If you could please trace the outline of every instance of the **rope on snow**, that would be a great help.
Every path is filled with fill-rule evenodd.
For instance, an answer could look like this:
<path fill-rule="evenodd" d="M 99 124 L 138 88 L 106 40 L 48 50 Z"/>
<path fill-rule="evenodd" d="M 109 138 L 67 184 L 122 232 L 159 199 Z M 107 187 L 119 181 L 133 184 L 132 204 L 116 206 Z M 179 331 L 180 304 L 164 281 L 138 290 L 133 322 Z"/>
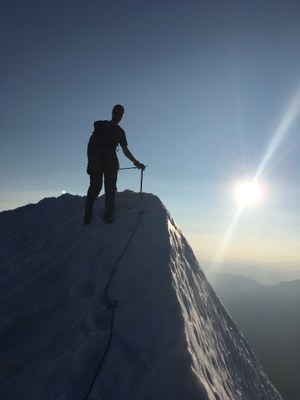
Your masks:
<path fill-rule="evenodd" d="M 98 366 L 90 386 L 85 398 L 87 400 L 90 395 L 105 359 L 110 347 L 113 335 L 115 312 L 116 308 L 118 307 L 119 301 L 110 299 L 108 293 L 110 285 L 114 277 L 116 270 L 118 264 L 126 252 L 138 227 L 142 216 L 145 211 L 140 207 L 133 207 L 131 208 L 127 207 L 123 207 L 129 209 L 138 208 L 140 211 L 135 225 L 122 252 L 114 264 L 112 270 L 109 280 L 108 280 L 105 288 L 105 292 L 104 292 L 108 310 L 111 310 L 110 332 L 106 347 Z"/>

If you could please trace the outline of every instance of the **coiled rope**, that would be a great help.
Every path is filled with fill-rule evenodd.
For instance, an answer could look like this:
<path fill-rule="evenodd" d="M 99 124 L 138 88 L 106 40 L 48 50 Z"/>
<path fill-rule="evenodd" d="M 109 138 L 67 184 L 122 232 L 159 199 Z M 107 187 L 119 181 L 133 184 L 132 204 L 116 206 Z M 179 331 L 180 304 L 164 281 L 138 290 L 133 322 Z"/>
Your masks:
<path fill-rule="evenodd" d="M 144 212 L 145 212 L 143 208 L 139 207 L 127 207 L 123 206 L 124 208 L 129 209 L 135 209 L 135 208 L 139 209 L 139 214 L 135 225 L 122 252 L 114 264 L 112 270 L 110 277 L 106 285 L 104 295 L 105 293 L 105 298 L 107 305 L 107 309 L 111 311 L 110 332 L 106 347 L 98 366 L 85 398 L 87 400 L 93 388 L 100 371 L 105 359 L 110 347 L 113 335 L 114 320 L 115 316 L 115 311 L 118 306 L 119 302 L 118 300 L 114 300 L 110 299 L 108 293 L 110 285 L 114 277 L 116 270 L 118 264 L 126 252 L 138 227 L 142 216 Z"/>

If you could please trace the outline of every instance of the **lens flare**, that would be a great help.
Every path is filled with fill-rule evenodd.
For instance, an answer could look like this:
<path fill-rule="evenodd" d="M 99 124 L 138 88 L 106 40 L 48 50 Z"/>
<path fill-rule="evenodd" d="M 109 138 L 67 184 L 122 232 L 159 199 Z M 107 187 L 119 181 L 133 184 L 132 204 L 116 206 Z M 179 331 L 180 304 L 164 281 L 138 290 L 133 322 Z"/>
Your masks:
<path fill-rule="evenodd" d="M 299 116 L 300 110 L 300 87 L 299 87 L 293 97 L 287 109 L 274 134 L 268 147 L 255 175 L 256 178 L 260 176 L 263 172 L 266 166 L 277 149 L 282 141 L 288 133 L 290 128 L 295 120 Z"/>
<path fill-rule="evenodd" d="M 252 181 L 237 184 L 234 191 L 238 204 L 236 212 L 224 235 L 222 240 L 216 252 L 214 259 L 210 268 L 212 268 L 222 261 L 243 211 L 245 207 L 256 204 L 263 199 L 264 195 L 261 185 L 259 185 L 257 180 L 261 177 L 267 165 L 278 149 L 283 140 L 288 134 L 292 125 L 299 116 L 300 112 L 300 87 L 299 87 L 292 98 L 275 132 L 274 133 Z"/>

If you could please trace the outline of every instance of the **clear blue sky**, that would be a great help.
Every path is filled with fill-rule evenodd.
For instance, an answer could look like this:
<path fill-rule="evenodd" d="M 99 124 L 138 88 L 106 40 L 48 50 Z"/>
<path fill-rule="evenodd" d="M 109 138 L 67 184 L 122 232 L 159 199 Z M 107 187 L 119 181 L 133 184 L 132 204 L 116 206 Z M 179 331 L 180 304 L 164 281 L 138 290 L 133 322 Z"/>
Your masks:
<path fill-rule="evenodd" d="M 37 201 L 46 196 L 59 196 L 63 189 L 70 193 L 85 195 L 88 183 L 86 172 L 86 147 L 94 120 L 110 118 L 112 105 L 122 102 L 126 113 L 121 123 L 126 132 L 130 149 L 136 158 L 148 165 L 145 175 L 144 190 L 159 195 L 191 243 L 200 261 L 209 265 L 215 261 L 247 263 L 253 262 L 300 266 L 300 184 L 299 180 L 300 96 L 292 101 L 300 86 L 300 2 L 295 0 L 279 1 L 156 1 L 146 2 L 125 0 L 101 1 L 92 0 L 82 1 L 11 1 L 0 4 L 1 56 L 1 109 L 0 128 L 1 134 L 0 209 L 4 210 Z M 266 195 L 260 205 L 242 212 L 235 227 L 231 229 L 237 210 L 232 194 L 232 185 L 238 179 L 255 176 L 261 166 L 260 176 Z M 118 189 L 139 189 L 139 172 L 120 172 Z M 120 155 L 122 167 L 131 163 Z M 225 235 L 231 231 L 230 241 Z"/>

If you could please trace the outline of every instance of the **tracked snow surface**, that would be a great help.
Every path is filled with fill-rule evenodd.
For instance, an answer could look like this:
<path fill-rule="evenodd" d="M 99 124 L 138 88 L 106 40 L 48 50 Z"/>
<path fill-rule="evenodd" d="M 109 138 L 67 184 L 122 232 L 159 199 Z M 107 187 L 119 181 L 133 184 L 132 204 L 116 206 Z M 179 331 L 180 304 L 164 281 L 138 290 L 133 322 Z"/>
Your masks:
<path fill-rule="evenodd" d="M 201 270 L 189 245 L 158 197 L 144 193 L 142 200 L 137 193 L 127 191 L 117 194 L 116 222 L 108 226 L 102 222 L 104 198 L 100 196 L 95 206 L 95 216 L 91 225 L 82 225 L 85 198 L 68 194 L 55 198 L 46 198 L 38 203 L 0 213 L 1 260 L 0 283 L 0 398 L 7 400 L 137 400 L 273 400 L 282 398 L 262 370 L 252 351 L 212 289 Z M 107 301 L 111 304 L 118 307 L 108 307 Z"/>

